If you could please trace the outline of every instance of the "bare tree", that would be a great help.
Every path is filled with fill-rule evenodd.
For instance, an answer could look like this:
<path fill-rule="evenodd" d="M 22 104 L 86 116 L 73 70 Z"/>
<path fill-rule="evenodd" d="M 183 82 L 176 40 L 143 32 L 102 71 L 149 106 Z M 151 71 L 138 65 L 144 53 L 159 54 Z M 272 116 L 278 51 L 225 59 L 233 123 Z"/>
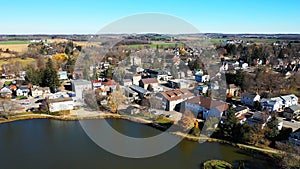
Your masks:
<path fill-rule="evenodd" d="M 17 104 L 11 101 L 0 101 L 0 108 L 3 115 L 4 116 L 8 119 L 14 114 L 14 112 L 17 108 Z"/>
<path fill-rule="evenodd" d="M 119 82 L 116 87 L 116 91 L 112 92 L 109 97 L 108 99 L 108 103 L 112 112 L 114 113 L 118 113 L 119 109 L 119 107 L 123 102 L 124 100 L 125 102 L 126 98 L 123 94 L 120 87 Z"/>
<path fill-rule="evenodd" d="M 178 122 L 179 125 L 185 130 L 189 130 L 193 128 L 194 127 L 195 117 L 193 113 L 191 111 L 187 110 L 182 114 L 182 115 L 181 119 Z"/>
<path fill-rule="evenodd" d="M 286 143 L 276 142 L 276 146 L 278 149 L 283 151 L 283 153 L 280 158 L 280 162 L 279 162 L 281 166 L 282 167 L 287 169 L 300 168 L 300 148 L 296 146 L 294 148 L 290 142 Z"/>
<path fill-rule="evenodd" d="M 161 98 L 160 98 L 153 96 L 149 98 L 150 106 L 151 109 L 158 109 L 163 110 L 164 108 L 162 103 L 163 103 Z"/>
<path fill-rule="evenodd" d="M 42 102 L 42 103 L 40 107 L 41 111 L 46 112 L 48 114 L 50 114 L 50 100 L 47 96 Z"/>

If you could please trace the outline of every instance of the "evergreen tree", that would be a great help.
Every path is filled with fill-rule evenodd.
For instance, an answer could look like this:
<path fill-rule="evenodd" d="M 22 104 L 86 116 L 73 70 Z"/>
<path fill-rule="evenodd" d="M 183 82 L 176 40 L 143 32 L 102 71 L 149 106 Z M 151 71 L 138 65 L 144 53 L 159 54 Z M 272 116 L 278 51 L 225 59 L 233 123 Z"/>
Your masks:
<path fill-rule="evenodd" d="M 278 58 L 279 58 L 283 59 L 284 57 L 284 52 L 282 48 L 279 53 Z"/>
<path fill-rule="evenodd" d="M 26 72 L 25 79 L 28 82 L 35 85 L 40 85 L 41 81 L 43 76 L 42 71 L 38 71 L 32 67 L 28 67 Z"/>
<path fill-rule="evenodd" d="M 51 92 L 54 93 L 56 88 L 59 86 L 59 81 L 58 77 L 57 72 L 54 67 L 52 60 L 49 58 L 46 64 L 46 66 L 44 70 L 43 71 L 42 86 L 47 86 L 49 87 Z"/>
<path fill-rule="evenodd" d="M 238 121 L 235 114 L 236 112 L 234 108 L 232 106 L 227 112 L 227 118 L 225 122 L 224 123 L 221 128 L 222 134 L 222 135 L 224 138 L 224 139 L 232 141 L 235 139 L 234 136 L 234 135 L 238 134 L 236 132 L 237 124 L 238 126 Z"/>
<path fill-rule="evenodd" d="M 110 80 L 113 76 L 113 71 L 111 67 L 109 67 L 106 71 L 106 78 L 110 78 Z"/>
<path fill-rule="evenodd" d="M 274 116 L 270 117 L 272 118 L 267 122 L 267 132 L 266 136 L 271 139 L 275 138 L 279 133 L 278 124 L 278 119 Z"/>

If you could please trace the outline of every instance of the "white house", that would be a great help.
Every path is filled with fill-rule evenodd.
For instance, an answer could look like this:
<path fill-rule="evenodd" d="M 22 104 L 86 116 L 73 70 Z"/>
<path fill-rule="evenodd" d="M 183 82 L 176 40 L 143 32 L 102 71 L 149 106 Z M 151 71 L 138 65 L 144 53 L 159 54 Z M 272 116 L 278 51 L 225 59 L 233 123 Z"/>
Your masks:
<path fill-rule="evenodd" d="M 171 90 L 163 92 L 157 93 L 156 96 L 162 99 L 163 104 L 165 108 L 165 110 L 170 111 L 174 110 L 176 106 L 177 105 L 182 102 L 193 97 L 194 97 L 194 95 L 186 89 L 179 89 L 175 90 Z"/>
<path fill-rule="evenodd" d="M 101 87 L 102 86 L 101 81 L 97 80 L 93 80 L 92 83 L 93 89 L 96 89 Z"/>
<path fill-rule="evenodd" d="M 248 69 L 248 65 L 249 67 L 248 63 L 244 63 L 241 65 L 242 69 Z"/>
<path fill-rule="evenodd" d="M 72 89 L 74 93 L 75 91 L 75 100 L 74 100 L 76 103 L 81 102 L 83 98 L 84 98 L 83 93 L 85 90 L 89 90 L 92 89 L 92 85 L 91 81 L 84 80 L 82 79 L 78 79 L 80 80 L 75 80 L 71 81 L 72 85 Z"/>
<path fill-rule="evenodd" d="M 196 95 L 200 95 L 205 94 L 208 92 L 209 87 L 206 85 L 200 85 L 202 86 L 198 86 L 194 91 L 195 96 Z"/>
<path fill-rule="evenodd" d="M 243 93 L 241 98 L 241 102 L 246 105 L 253 106 L 254 106 L 254 105 L 256 101 L 260 101 L 260 95 L 257 94 Z"/>
<path fill-rule="evenodd" d="M 282 105 L 280 100 L 276 99 L 263 99 L 259 102 L 261 103 L 262 110 L 267 110 L 268 112 L 279 111 L 281 109 Z"/>
<path fill-rule="evenodd" d="M 132 85 L 133 85 L 133 83 L 131 79 L 123 79 L 121 83 L 121 85 L 126 86 L 124 87 L 128 87 Z"/>
<path fill-rule="evenodd" d="M 29 89 L 26 87 L 21 87 L 17 89 L 16 92 L 17 96 L 28 96 Z"/>
<path fill-rule="evenodd" d="M 60 71 L 57 73 L 59 80 L 68 80 L 67 71 Z"/>
<path fill-rule="evenodd" d="M 32 94 L 33 97 L 39 96 L 43 96 L 47 94 L 51 93 L 50 90 L 50 88 L 48 87 L 38 87 L 36 86 L 31 89 L 32 91 L 31 90 Z"/>
<path fill-rule="evenodd" d="M 10 88 L 6 87 L 3 87 L 0 91 L 1 98 L 2 97 L 11 97 L 12 96 L 12 92 Z"/>
<path fill-rule="evenodd" d="M 127 79 L 131 79 L 133 84 L 135 85 L 139 85 L 139 82 L 142 78 L 140 74 L 129 74 L 124 77 Z"/>
<path fill-rule="evenodd" d="M 286 95 L 272 98 L 266 99 L 262 99 L 261 101 L 261 105 L 263 110 L 268 110 L 270 112 L 274 111 L 278 111 L 287 107 L 293 106 L 298 104 L 298 97 L 293 94 L 289 94 L 291 95 Z"/>
<path fill-rule="evenodd" d="M 171 75 L 165 74 L 158 74 L 157 76 L 157 80 L 160 82 L 158 83 L 163 82 L 164 82 L 172 79 L 173 77 Z"/>
<path fill-rule="evenodd" d="M 168 82 L 170 87 L 171 86 L 172 88 L 176 88 L 180 89 L 185 88 L 189 88 L 190 86 L 190 82 L 184 79 L 172 79 L 174 80 L 169 80 Z"/>
<path fill-rule="evenodd" d="M 228 97 L 237 97 L 239 94 L 241 90 L 241 88 L 236 86 L 233 84 L 229 84 L 227 87 L 226 93 Z"/>
<path fill-rule="evenodd" d="M 298 97 L 297 97 L 293 94 L 288 95 L 280 96 L 281 100 L 282 98 L 282 102 L 284 106 L 285 107 L 289 107 L 293 105 L 297 105 L 298 103 Z"/>
<path fill-rule="evenodd" d="M 215 100 L 211 98 L 202 96 L 196 96 L 190 99 L 185 102 L 185 109 L 188 110 L 189 110 L 194 113 L 196 117 L 202 116 L 202 118 L 206 120 L 207 119 L 211 117 L 217 117 L 221 118 L 224 113 L 228 110 L 229 106 L 227 103 L 221 101 Z"/>
<path fill-rule="evenodd" d="M 210 76 L 208 75 L 197 75 L 196 74 L 195 79 L 197 82 L 203 82 L 201 83 L 208 82 L 210 80 Z"/>
<path fill-rule="evenodd" d="M 235 114 L 240 123 L 242 124 L 247 120 L 246 115 L 249 111 L 249 108 L 245 106 L 234 106 L 236 112 Z"/>
<path fill-rule="evenodd" d="M 51 112 L 55 112 L 67 110 L 73 110 L 74 106 L 74 103 L 72 98 L 68 97 L 66 98 L 61 98 L 53 99 L 49 99 L 49 111 Z"/>
<path fill-rule="evenodd" d="M 144 78 L 146 79 L 141 79 L 139 85 L 140 83 L 140 87 L 142 87 L 147 90 L 152 91 L 156 90 L 158 87 L 158 80 L 155 78 Z"/>
<path fill-rule="evenodd" d="M 228 63 L 223 63 L 219 70 L 221 71 L 219 72 L 226 72 L 228 69 Z"/>

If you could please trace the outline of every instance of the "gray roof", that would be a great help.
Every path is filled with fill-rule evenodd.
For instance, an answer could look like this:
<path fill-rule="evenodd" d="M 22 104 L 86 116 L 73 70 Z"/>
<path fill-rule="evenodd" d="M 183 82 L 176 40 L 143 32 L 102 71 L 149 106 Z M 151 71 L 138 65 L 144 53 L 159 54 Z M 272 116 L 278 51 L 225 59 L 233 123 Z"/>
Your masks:
<path fill-rule="evenodd" d="M 294 94 L 290 94 L 290 95 L 281 96 L 279 97 L 286 101 L 290 101 L 297 98 Z"/>
<path fill-rule="evenodd" d="M 244 106 L 238 106 L 235 108 L 236 112 L 238 112 L 249 108 L 246 107 Z"/>
<path fill-rule="evenodd" d="M 256 97 L 257 95 L 258 94 L 245 93 L 242 94 L 243 97 L 252 98 L 252 99 Z"/>
<path fill-rule="evenodd" d="M 147 89 L 146 91 L 145 89 L 140 87 L 136 85 L 131 85 L 130 87 L 131 89 L 140 93 L 145 94 L 147 93 Z"/>
<path fill-rule="evenodd" d="M 93 85 L 90 83 L 92 82 L 87 80 L 81 79 L 77 79 L 79 80 L 74 80 L 71 82 L 75 85 Z"/>
<path fill-rule="evenodd" d="M 294 105 L 289 107 L 292 111 L 296 112 L 294 111 L 299 111 L 300 109 L 300 105 Z"/>

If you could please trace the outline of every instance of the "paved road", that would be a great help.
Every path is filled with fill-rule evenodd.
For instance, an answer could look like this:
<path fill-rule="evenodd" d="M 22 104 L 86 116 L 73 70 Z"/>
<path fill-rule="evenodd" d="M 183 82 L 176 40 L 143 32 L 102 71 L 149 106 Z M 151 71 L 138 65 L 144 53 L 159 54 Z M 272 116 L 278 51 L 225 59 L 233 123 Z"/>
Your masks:
<path fill-rule="evenodd" d="M 283 119 L 282 117 L 278 117 L 279 120 L 282 121 L 283 121 L 283 127 L 286 127 L 294 129 L 292 130 L 294 131 L 300 128 L 300 122 L 298 121 L 293 122 L 284 120 Z"/>

